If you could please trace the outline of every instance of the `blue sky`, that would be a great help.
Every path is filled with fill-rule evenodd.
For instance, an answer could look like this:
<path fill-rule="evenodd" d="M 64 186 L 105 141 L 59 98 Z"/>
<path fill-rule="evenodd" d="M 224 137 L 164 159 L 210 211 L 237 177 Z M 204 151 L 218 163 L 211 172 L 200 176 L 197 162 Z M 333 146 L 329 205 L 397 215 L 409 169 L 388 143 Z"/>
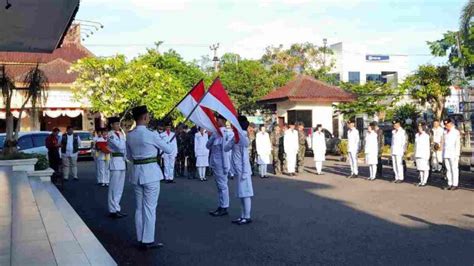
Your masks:
<path fill-rule="evenodd" d="M 431 62 L 437 64 L 444 60 L 421 55 L 430 53 L 425 41 L 440 39 L 444 31 L 457 29 L 460 10 L 467 0 L 308 0 L 139 0 L 81 0 L 81 6 L 76 18 L 101 22 L 105 27 L 83 42 L 91 51 L 100 56 L 108 56 L 120 53 L 130 58 L 144 52 L 147 47 L 153 47 L 154 42 L 159 40 L 164 41 L 163 50 L 171 48 L 179 52 L 187 60 L 198 59 L 203 55 L 210 55 L 209 44 L 220 42 L 219 54 L 230 52 L 238 53 L 247 58 L 259 58 L 267 46 L 282 44 L 286 46 L 296 42 L 311 42 L 322 45 L 322 38 L 327 38 L 329 44 L 340 41 L 366 47 L 366 51 L 361 52 L 388 54 L 409 54 L 411 70 L 420 64 Z"/>

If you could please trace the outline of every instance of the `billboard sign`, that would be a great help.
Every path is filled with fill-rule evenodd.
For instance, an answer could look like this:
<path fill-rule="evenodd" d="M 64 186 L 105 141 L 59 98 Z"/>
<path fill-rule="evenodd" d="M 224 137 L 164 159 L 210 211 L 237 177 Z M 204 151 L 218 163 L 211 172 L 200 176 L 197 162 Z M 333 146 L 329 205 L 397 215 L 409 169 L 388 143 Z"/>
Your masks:
<path fill-rule="evenodd" d="M 390 57 L 389 55 L 366 55 L 366 61 L 387 61 L 391 58 Z"/>

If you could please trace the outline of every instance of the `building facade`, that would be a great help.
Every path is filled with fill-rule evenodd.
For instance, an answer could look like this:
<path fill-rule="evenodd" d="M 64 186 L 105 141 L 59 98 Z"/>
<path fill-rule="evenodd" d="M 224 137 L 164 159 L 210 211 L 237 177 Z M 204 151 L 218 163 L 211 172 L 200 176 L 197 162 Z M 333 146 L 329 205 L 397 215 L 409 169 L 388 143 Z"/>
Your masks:
<path fill-rule="evenodd" d="M 331 58 L 335 61 L 335 65 L 331 72 L 342 81 L 358 84 L 363 84 L 369 81 L 388 82 L 392 82 L 396 85 L 402 81 L 409 74 L 408 55 L 388 55 L 372 53 L 363 47 L 358 47 L 341 42 L 330 45 L 329 47 L 333 52 Z"/>
<path fill-rule="evenodd" d="M 90 107 L 87 101 L 83 100 L 74 100 L 71 87 L 76 78 L 76 74 L 68 72 L 71 65 L 82 58 L 95 56 L 90 51 L 81 44 L 80 31 L 80 25 L 72 25 L 66 35 L 60 48 L 56 49 L 51 53 L 0 52 L 0 66 L 5 66 L 7 75 L 14 79 L 16 87 L 20 88 L 24 86 L 22 83 L 27 72 L 38 65 L 41 70 L 46 74 L 49 84 L 45 101 L 34 110 L 28 104 L 22 115 L 21 122 L 21 131 L 42 130 L 50 130 L 55 127 L 57 127 L 63 130 L 70 125 L 79 130 L 93 130 L 96 121 L 100 121 L 100 117 L 96 114 L 90 112 Z M 12 107 L 14 117 L 18 120 L 19 110 L 24 100 L 23 95 L 17 90 L 13 98 Z M 1 99 L 0 102 L 0 132 L 5 132 L 5 107 Z"/>

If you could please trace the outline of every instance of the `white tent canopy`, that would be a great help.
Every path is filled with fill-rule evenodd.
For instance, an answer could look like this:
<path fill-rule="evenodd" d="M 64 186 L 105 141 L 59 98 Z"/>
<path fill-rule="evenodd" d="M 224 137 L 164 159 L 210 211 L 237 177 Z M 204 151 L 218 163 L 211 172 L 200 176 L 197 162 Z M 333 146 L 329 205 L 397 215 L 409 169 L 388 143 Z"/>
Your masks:
<path fill-rule="evenodd" d="M 27 52 L 41 52 L 50 53 L 60 46 L 63 37 L 67 31 L 79 7 L 79 0 L 9 0 L 11 6 L 6 10 L 6 1 L 0 1 L 0 51 Z"/>

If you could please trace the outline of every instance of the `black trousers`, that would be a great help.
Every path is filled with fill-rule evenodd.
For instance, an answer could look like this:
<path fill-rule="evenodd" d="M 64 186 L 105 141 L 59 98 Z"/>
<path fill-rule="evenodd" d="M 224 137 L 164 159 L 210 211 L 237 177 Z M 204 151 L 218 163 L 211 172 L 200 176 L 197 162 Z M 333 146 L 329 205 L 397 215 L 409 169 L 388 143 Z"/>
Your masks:
<path fill-rule="evenodd" d="M 48 156 L 49 166 L 56 172 L 58 172 L 61 164 L 60 153 L 59 155 L 59 150 L 55 149 L 56 150 L 49 150 L 48 152 Z"/>

